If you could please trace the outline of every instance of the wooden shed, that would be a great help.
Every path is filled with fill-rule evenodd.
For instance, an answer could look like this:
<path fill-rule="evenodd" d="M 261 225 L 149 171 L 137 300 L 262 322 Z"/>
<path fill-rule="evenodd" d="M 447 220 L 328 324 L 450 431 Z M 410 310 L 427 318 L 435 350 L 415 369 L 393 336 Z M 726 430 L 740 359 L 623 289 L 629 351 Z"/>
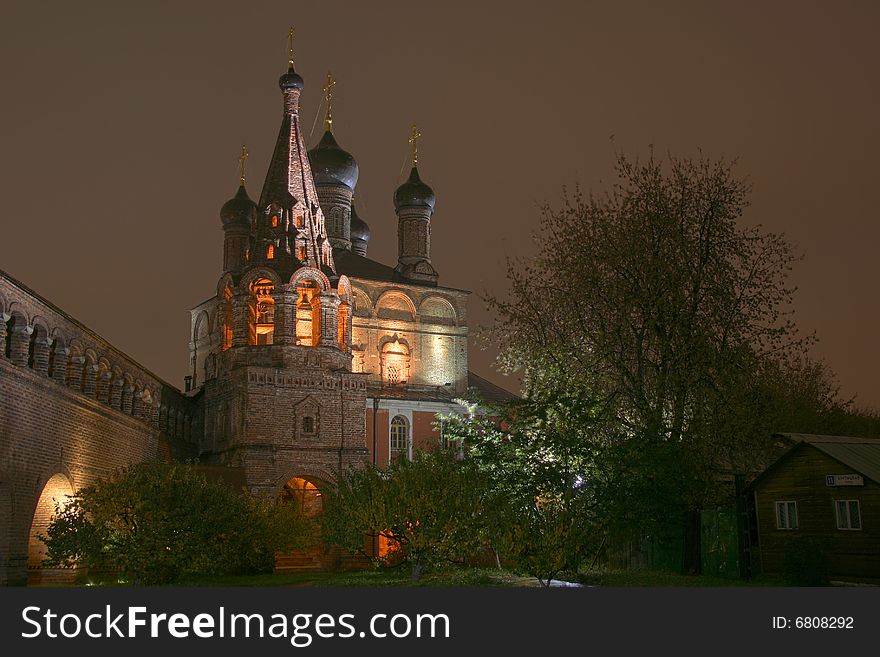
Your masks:
<path fill-rule="evenodd" d="M 751 550 L 758 570 L 768 573 L 784 572 L 786 559 L 808 536 L 827 558 L 831 576 L 843 579 L 880 580 L 880 439 L 800 434 L 779 434 L 792 445 L 782 456 L 752 482 L 753 520 L 757 543 Z"/>

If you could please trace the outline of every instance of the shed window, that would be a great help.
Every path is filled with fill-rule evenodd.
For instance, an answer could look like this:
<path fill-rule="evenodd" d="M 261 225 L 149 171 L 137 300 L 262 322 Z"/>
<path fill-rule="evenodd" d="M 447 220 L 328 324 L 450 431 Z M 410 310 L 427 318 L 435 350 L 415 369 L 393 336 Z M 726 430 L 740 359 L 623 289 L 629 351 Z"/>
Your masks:
<path fill-rule="evenodd" d="M 775 501 L 776 515 L 776 523 L 777 529 L 788 530 L 797 529 L 798 525 L 797 505 L 795 501 Z"/>
<path fill-rule="evenodd" d="M 837 528 L 843 530 L 861 530 L 860 508 L 858 500 L 836 500 L 835 503 L 837 523 Z"/>

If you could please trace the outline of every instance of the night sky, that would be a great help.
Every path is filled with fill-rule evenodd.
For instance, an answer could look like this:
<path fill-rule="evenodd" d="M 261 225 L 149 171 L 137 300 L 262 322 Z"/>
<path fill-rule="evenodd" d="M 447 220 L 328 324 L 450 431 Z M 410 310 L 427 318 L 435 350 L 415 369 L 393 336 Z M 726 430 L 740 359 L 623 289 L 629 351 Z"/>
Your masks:
<path fill-rule="evenodd" d="M 878 82 L 880 3 L 533 2 L 275 2 L 7 3 L 0 28 L 3 221 L 0 236 L 0 266 L 165 379 L 181 387 L 188 363 L 189 308 L 212 296 L 223 264 L 219 207 L 236 192 L 239 148 L 248 144 L 250 196 L 258 197 L 282 114 L 277 78 L 285 70 L 287 26 L 296 25 L 296 69 L 306 79 L 301 116 L 308 131 L 318 113 L 326 70 L 334 73 L 334 128 L 337 139 L 361 164 L 356 200 L 360 216 L 372 226 L 369 257 L 394 265 L 398 243 L 391 195 L 406 175 L 411 122 L 421 129 L 419 169 L 439 198 L 432 223 L 432 258 L 442 285 L 472 290 L 469 325 L 474 328 L 489 319 L 478 295 L 505 289 L 504 257 L 530 254 L 540 201 L 559 199 L 563 185 L 607 186 L 616 151 L 645 156 L 649 152 L 736 157 L 755 187 L 746 220 L 786 234 L 806 257 L 796 270 L 798 324 L 821 337 L 816 352 L 838 373 L 844 392 L 865 405 L 880 406 L 878 336 L 880 332 L 880 218 L 877 211 L 880 93 Z M 516 384 L 491 372 L 491 354 L 471 348 L 471 369 L 511 388 Z M 308 146 L 322 136 L 319 118 Z"/>

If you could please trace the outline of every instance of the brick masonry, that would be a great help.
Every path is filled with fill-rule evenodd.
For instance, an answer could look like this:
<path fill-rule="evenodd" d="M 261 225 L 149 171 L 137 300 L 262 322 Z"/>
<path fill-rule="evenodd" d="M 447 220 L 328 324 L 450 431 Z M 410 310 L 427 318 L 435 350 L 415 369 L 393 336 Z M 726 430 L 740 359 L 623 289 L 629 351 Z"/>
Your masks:
<path fill-rule="evenodd" d="M 29 554 L 32 567 L 38 564 L 41 545 L 35 534 L 43 530 L 54 507 L 51 499 L 92 483 L 129 464 L 154 458 L 184 458 L 194 452 L 191 440 L 200 432 L 198 412 L 192 401 L 21 283 L 0 271 L 0 431 L 0 584 L 25 584 Z"/>

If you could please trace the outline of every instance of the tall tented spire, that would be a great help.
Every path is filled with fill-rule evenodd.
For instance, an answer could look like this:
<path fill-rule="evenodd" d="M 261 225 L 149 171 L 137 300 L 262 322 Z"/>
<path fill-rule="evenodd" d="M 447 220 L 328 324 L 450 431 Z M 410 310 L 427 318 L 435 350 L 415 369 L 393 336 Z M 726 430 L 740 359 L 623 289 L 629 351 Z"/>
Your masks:
<path fill-rule="evenodd" d="M 283 98 L 283 114 L 281 126 L 259 201 L 259 209 L 266 216 L 261 219 L 270 223 L 266 236 L 271 235 L 274 243 L 272 250 L 272 260 L 291 258 L 306 266 L 335 271 L 331 246 L 327 237 L 324 216 L 321 210 L 312 172 L 304 142 L 299 114 L 300 95 L 304 86 L 303 78 L 294 70 L 292 41 L 293 31 L 292 27 L 289 38 L 288 70 L 279 80 Z M 264 251 L 261 245 L 257 245 L 257 255 Z"/>

